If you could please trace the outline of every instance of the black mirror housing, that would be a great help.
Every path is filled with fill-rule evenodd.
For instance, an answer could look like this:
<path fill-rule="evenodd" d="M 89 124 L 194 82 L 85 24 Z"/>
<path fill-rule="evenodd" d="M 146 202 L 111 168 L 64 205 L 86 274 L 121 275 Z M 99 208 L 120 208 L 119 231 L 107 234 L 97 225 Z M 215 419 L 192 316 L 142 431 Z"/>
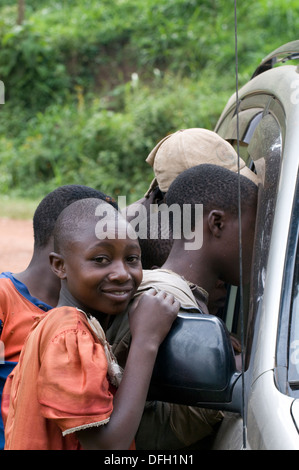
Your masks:
<path fill-rule="evenodd" d="M 154 368 L 148 396 L 148 400 L 154 400 L 187 405 L 224 409 L 233 409 L 237 407 L 231 406 L 234 386 L 240 376 L 236 369 L 235 358 L 228 331 L 222 320 L 215 316 L 211 315 L 196 313 L 179 312 L 172 328 L 160 347 Z"/>

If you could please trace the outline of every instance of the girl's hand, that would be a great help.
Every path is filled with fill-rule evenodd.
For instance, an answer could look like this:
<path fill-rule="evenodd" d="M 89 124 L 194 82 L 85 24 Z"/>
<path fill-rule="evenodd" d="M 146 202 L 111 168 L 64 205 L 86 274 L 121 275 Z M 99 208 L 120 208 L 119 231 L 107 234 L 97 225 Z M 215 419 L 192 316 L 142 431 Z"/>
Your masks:
<path fill-rule="evenodd" d="M 137 297 L 130 308 L 129 317 L 130 326 L 132 337 L 138 337 L 138 339 L 147 343 L 151 342 L 156 345 L 160 345 L 163 340 L 169 331 L 175 318 L 180 308 L 180 304 L 174 296 L 164 291 L 157 292 L 155 289 L 150 289 Z"/>

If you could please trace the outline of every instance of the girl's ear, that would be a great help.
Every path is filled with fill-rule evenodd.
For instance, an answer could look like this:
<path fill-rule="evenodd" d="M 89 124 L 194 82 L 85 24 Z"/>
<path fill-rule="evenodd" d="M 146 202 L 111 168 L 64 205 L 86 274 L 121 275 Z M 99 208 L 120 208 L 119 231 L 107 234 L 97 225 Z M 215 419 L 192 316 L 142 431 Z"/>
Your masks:
<path fill-rule="evenodd" d="M 220 238 L 222 234 L 225 224 L 225 212 L 221 210 L 212 210 L 208 215 L 208 224 L 211 234 L 217 238 Z"/>
<path fill-rule="evenodd" d="M 54 252 L 50 252 L 49 257 L 50 263 L 53 273 L 61 279 L 65 279 L 66 275 L 64 263 L 64 259 L 61 255 Z"/>

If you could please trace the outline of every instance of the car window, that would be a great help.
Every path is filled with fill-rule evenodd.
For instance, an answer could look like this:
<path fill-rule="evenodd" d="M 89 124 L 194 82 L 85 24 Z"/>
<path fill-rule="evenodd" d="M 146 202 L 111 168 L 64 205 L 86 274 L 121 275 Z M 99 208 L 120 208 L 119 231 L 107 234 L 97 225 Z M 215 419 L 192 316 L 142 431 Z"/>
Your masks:
<path fill-rule="evenodd" d="M 244 305 L 243 305 L 246 342 L 246 367 L 249 361 L 255 318 L 264 289 L 264 280 L 267 268 L 268 255 L 276 200 L 282 152 L 283 136 L 283 127 L 282 123 L 284 114 L 278 102 L 271 97 L 263 95 L 262 99 L 256 98 L 256 103 L 265 103 L 265 108 L 258 107 L 250 97 L 250 108 L 245 110 L 246 100 L 242 103 L 240 115 L 239 146 L 240 155 L 249 167 L 258 174 L 260 182 L 259 187 L 259 194 L 253 262 L 252 277 L 251 285 L 244 288 L 243 297 Z M 230 331 L 240 339 L 241 331 L 239 314 L 240 308 L 239 289 L 230 285 L 227 305 L 222 317 Z M 229 141 L 237 150 L 236 131 L 236 117 L 232 112 L 224 119 L 231 121 L 221 123 L 216 131 Z"/>
<path fill-rule="evenodd" d="M 282 131 L 279 123 L 274 115 L 270 113 L 264 116 L 257 126 L 250 141 L 248 148 L 248 152 L 253 162 L 260 181 L 259 188 L 258 208 L 257 212 L 255 241 L 253 257 L 253 261 L 252 276 L 248 309 L 248 319 L 247 340 L 246 363 L 248 365 L 256 313 L 257 313 L 264 291 L 264 282 L 267 270 L 268 255 L 270 246 L 271 235 L 277 194 L 282 154 Z"/>

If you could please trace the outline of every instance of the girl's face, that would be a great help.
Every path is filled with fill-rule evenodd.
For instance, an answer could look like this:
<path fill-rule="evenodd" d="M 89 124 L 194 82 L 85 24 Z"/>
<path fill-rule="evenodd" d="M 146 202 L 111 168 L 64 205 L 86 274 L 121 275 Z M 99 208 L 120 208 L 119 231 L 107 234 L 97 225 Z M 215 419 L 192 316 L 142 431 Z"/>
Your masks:
<path fill-rule="evenodd" d="M 136 291 L 142 279 L 141 252 L 138 240 L 129 238 L 128 234 L 122 231 L 121 238 L 98 239 L 95 234 L 94 227 L 89 227 L 82 231 L 79 238 L 72 242 L 63 261 L 64 276 L 65 286 L 70 294 L 78 303 L 78 307 L 88 312 L 98 312 L 113 315 L 117 315 L 125 310 Z M 115 237 L 119 235 L 117 229 Z"/>

